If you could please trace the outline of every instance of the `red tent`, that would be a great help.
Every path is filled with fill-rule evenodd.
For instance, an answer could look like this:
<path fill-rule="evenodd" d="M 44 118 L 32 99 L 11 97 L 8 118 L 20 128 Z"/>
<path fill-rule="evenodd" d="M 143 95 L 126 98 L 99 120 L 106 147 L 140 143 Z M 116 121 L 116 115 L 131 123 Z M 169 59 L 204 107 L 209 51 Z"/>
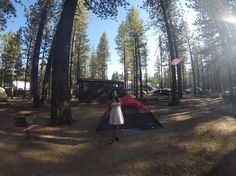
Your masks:
<path fill-rule="evenodd" d="M 149 108 L 145 107 L 141 102 L 135 99 L 130 97 L 131 96 L 123 96 L 125 97 L 121 97 L 120 99 L 122 111 L 127 107 L 134 107 L 139 110 L 140 113 L 144 112 L 143 113 L 147 112 L 145 113 L 151 112 Z M 105 111 L 104 116 L 105 118 L 109 118 L 109 116 L 111 109 L 109 108 Z"/>
<path fill-rule="evenodd" d="M 144 129 L 152 128 L 156 128 L 157 126 L 162 127 L 162 126 L 158 120 L 155 117 L 149 108 L 145 107 L 143 103 L 142 103 L 136 99 L 132 98 L 129 96 L 125 96 L 120 99 L 122 112 L 123 112 L 125 122 L 124 125 L 121 126 L 121 128 L 146 128 Z M 102 121 L 98 127 L 97 130 L 105 129 L 109 129 L 110 124 L 109 126 L 108 122 L 109 116 L 111 110 L 109 107 L 104 113 L 102 117 L 103 120 Z"/>

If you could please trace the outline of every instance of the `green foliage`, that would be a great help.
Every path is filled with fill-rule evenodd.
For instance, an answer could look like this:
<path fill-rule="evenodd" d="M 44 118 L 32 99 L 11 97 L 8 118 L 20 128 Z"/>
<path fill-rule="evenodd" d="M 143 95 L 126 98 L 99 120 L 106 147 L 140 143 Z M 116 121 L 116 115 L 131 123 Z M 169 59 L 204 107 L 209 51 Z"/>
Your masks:
<path fill-rule="evenodd" d="M 98 63 L 97 56 L 96 57 L 96 53 L 93 48 L 92 54 L 91 52 L 89 67 L 90 77 L 94 79 L 97 78 L 98 78 L 98 70 L 97 72 L 98 68 L 97 70 Z"/>
<path fill-rule="evenodd" d="M 74 26 L 75 44 L 75 57 L 73 58 L 74 62 L 74 73 L 78 72 L 77 73 L 76 76 L 78 77 L 77 80 L 80 78 L 86 78 L 88 75 L 87 71 L 89 55 L 89 49 L 90 51 L 89 44 L 89 40 L 87 35 L 88 21 L 87 23 L 89 15 L 87 9 L 86 9 L 81 1 L 78 1 L 77 9 L 75 18 L 74 22 Z"/>
<path fill-rule="evenodd" d="M 126 18 L 126 21 L 129 34 L 129 50 L 131 58 L 127 63 L 129 63 L 127 65 L 132 67 L 127 68 L 129 69 L 127 70 L 131 70 L 131 77 L 133 77 L 133 85 L 136 85 L 134 91 L 135 89 L 135 95 L 137 98 L 138 94 L 138 91 L 143 92 L 138 90 L 138 89 L 142 89 L 142 82 L 143 72 L 142 74 L 143 67 L 146 67 L 147 59 L 147 50 L 145 32 L 143 22 L 141 18 L 139 16 L 138 11 L 136 8 L 132 7 L 129 12 Z M 141 92 L 140 95 L 141 97 Z"/>
<path fill-rule="evenodd" d="M 195 24 L 198 30 L 198 36 L 196 37 L 201 45 L 201 49 L 198 53 L 202 59 L 202 71 L 203 75 L 202 82 L 209 90 L 210 87 L 213 91 L 220 92 L 223 86 L 224 89 L 236 86 L 235 76 L 236 72 L 236 65 L 235 58 L 236 54 L 235 49 L 235 38 L 236 40 L 235 29 L 236 31 L 235 25 L 231 24 L 229 19 L 234 17 L 235 13 L 236 5 L 235 1 L 229 0 L 221 1 L 215 0 L 213 4 L 210 0 L 202 1 L 192 0 L 194 1 L 189 1 L 189 7 L 193 8 L 197 13 L 197 18 Z"/>
<path fill-rule="evenodd" d="M 7 19 L 11 18 L 13 15 L 15 18 L 16 14 L 16 10 L 13 4 L 10 0 L 0 0 L 0 31 L 5 29 L 6 25 Z"/>
<path fill-rule="evenodd" d="M 112 73 L 112 75 L 111 80 L 122 81 L 124 81 L 124 75 L 122 72 L 120 75 L 118 71 L 116 71 Z"/>
<path fill-rule="evenodd" d="M 98 63 L 97 67 L 97 71 L 99 79 L 107 79 L 107 64 L 109 57 L 109 50 L 107 34 L 104 32 L 101 37 L 100 40 L 99 44 L 98 44 L 96 53 L 98 62 L 97 65 Z"/>
<path fill-rule="evenodd" d="M 120 80 L 120 76 L 118 72 L 118 71 L 114 72 L 113 72 L 111 80 L 114 80 L 119 81 Z"/>
<path fill-rule="evenodd" d="M 144 30 L 143 29 L 143 23 L 139 16 L 138 11 L 136 8 L 132 7 L 129 11 L 127 18 L 127 23 L 129 28 L 129 32 L 133 35 L 137 34 L 140 35 L 142 34 Z"/>
<path fill-rule="evenodd" d="M 5 78 L 4 82 L 7 83 L 11 80 L 13 75 L 20 76 L 22 73 L 22 69 L 21 50 L 21 35 L 20 31 L 16 33 L 10 32 L 6 33 L 3 37 L 3 41 L 2 58 L 2 67 L 4 74 L 4 78 Z"/>
<path fill-rule="evenodd" d="M 120 57 L 121 57 L 120 61 L 123 65 L 124 63 L 124 59 L 127 60 L 131 54 L 130 53 L 130 48 L 129 35 L 127 23 L 124 20 L 120 25 L 118 29 L 118 33 L 115 39 L 116 45 L 117 46 L 116 49 Z"/>
<path fill-rule="evenodd" d="M 114 18 L 117 16 L 118 12 L 118 7 L 121 6 L 125 7 L 125 8 L 130 4 L 125 0 L 105 0 L 101 1 L 93 0 L 85 0 L 85 4 L 89 10 L 90 10 L 94 13 L 99 17 L 104 19 L 109 17 Z"/>

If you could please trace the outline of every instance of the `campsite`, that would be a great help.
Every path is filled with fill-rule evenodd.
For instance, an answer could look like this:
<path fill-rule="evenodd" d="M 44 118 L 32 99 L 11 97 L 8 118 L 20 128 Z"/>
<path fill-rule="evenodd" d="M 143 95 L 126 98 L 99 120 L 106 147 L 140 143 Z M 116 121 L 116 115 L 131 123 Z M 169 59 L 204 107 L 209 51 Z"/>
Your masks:
<path fill-rule="evenodd" d="M 93 104 L 89 105 L 83 104 L 77 104 L 72 107 L 73 116 L 76 120 L 74 124 L 70 126 L 65 126 L 53 127 L 48 123 L 50 118 L 48 105 L 34 110 L 30 101 L 18 98 L 9 101 L 14 105 L 9 108 L 1 108 L 0 115 L 0 127 L 1 131 L 0 136 L 1 140 L 0 167 L 1 175 L 5 176 L 34 175 L 40 176 L 45 174 L 49 176 L 60 175 L 79 176 L 91 176 L 98 175 L 109 176 L 113 175 L 126 176 L 149 176 L 158 175 L 189 176 L 230 176 L 235 174 L 235 164 L 236 159 L 235 150 L 235 134 L 236 120 L 232 116 L 232 111 L 236 116 L 235 105 L 229 109 L 229 104 L 218 98 L 213 99 L 195 98 L 190 96 L 184 98 L 179 107 L 168 106 L 166 101 L 161 101 L 157 104 L 147 105 L 151 110 L 163 126 L 155 129 L 142 130 L 138 129 L 121 129 L 121 141 L 112 145 L 108 144 L 108 140 L 110 136 L 110 130 L 96 131 L 100 118 L 106 110 L 106 104 Z M 18 116 L 18 112 L 23 110 L 31 110 L 36 112 L 37 120 L 37 124 L 31 132 L 30 140 L 26 141 L 26 136 L 22 128 L 14 127 L 14 117 Z"/>
<path fill-rule="evenodd" d="M 86 0 L 0 0 L 0 176 L 236 176 L 236 42 L 236 0 Z"/>

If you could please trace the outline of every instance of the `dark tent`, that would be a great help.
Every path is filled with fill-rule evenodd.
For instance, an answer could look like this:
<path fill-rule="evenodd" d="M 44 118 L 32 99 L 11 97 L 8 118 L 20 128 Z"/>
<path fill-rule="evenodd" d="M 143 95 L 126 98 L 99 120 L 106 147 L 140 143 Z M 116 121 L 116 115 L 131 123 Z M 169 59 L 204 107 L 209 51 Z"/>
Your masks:
<path fill-rule="evenodd" d="M 125 96 L 121 98 L 121 102 L 122 110 L 124 117 L 124 121 L 125 121 L 124 125 L 121 125 L 120 128 L 131 128 L 150 129 L 157 128 L 162 126 L 158 120 L 155 117 L 151 111 L 140 102 L 139 101 L 128 96 Z M 102 119 L 98 127 L 97 126 L 97 131 L 101 130 L 110 129 L 111 129 L 112 126 L 109 123 L 109 117 L 110 109 L 108 108 L 105 112 L 101 118 Z"/>

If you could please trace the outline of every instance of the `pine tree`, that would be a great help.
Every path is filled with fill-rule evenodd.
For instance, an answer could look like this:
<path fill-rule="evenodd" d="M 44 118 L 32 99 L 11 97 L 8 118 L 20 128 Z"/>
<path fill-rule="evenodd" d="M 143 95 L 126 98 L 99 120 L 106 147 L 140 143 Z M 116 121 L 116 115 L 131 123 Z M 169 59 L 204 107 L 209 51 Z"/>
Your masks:
<path fill-rule="evenodd" d="M 4 83 L 4 87 L 8 87 L 12 89 L 13 89 L 13 82 L 15 78 L 15 75 L 18 76 L 23 72 L 20 71 L 23 71 L 19 67 L 22 62 L 21 59 L 21 37 L 20 32 L 15 33 L 11 32 L 7 32 L 3 37 L 3 41 L 2 58 L 2 64 Z M 13 99 L 13 93 L 11 96 L 12 96 Z"/>
<path fill-rule="evenodd" d="M 91 52 L 89 67 L 90 77 L 94 79 L 97 78 L 98 78 L 97 75 L 98 74 L 97 67 L 98 66 L 96 53 L 93 48 L 92 54 Z"/>
<path fill-rule="evenodd" d="M 206 75 L 204 75 L 205 79 L 208 80 L 207 88 L 212 90 L 217 93 L 220 91 L 219 85 L 223 82 L 225 83 L 222 87 L 225 89 L 230 88 L 232 94 L 232 87 L 236 85 L 236 75 L 235 77 L 236 69 L 236 63 L 234 59 L 236 55 L 234 51 L 234 42 L 236 38 L 234 34 L 235 27 L 230 24 L 230 16 L 233 16 L 235 13 L 236 5 L 235 1 L 231 0 L 222 1 L 216 0 L 213 2 L 208 0 L 204 1 L 200 1 L 192 0 L 194 1 L 189 1 L 190 3 L 189 7 L 193 8 L 197 13 L 197 18 L 195 24 L 197 26 L 199 35 L 197 36 L 200 41 L 204 43 L 202 51 L 203 57 L 206 58 L 202 65 L 204 65 Z M 215 76 L 218 79 L 214 80 Z M 218 74 L 222 72 L 224 74 Z M 228 80 L 226 84 L 225 80 Z"/>
<path fill-rule="evenodd" d="M 43 81 L 42 86 L 41 100 L 41 104 L 43 104 L 47 97 L 51 97 L 51 72 L 53 60 L 52 61 L 53 57 L 52 56 L 54 51 L 53 47 L 53 43 L 55 39 L 53 36 L 55 35 L 56 29 L 59 22 L 61 11 L 62 13 L 63 6 L 63 2 L 59 1 L 60 2 L 56 3 L 58 1 L 52 1 L 47 25 L 51 26 L 50 34 L 46 33 L 47 31 L 47 27 L 46 26 L 44 38 L 45 38 L 49 44 L 50 48 L 47 52 L 48 52 L 46 60 L 47 60 L 46 69 L 45 69 Z M 47 34 L 49 38 L 46 37 L 46 34 Z"/>
<path fill-rule="evenodd" d="M 144 27 L 143 28 L 143 23 L 139 16 L 138 12 L 136 8 L 132 7 L 129 12 L 127 16 L 127 23 L 129 34 L 129 41 L 130 51 L 132 54 L 132 61 L 133 86 L 136 98 L 137 97 L 142 97 L 143 95 L 142 87 L 143 89 L 142 82 L 142 59 L 146 59 L 147 54 L 143 55 L 143 53 L 141 52 L 145 51 L 146 52 L 146 47 L 145 43 L 146 43 Z M 146 56 L 144 57 L 140 57 L 142 56 Z M 139 95 L 138 93 L 139 90 Z"/>
<path fill-rule="evenodd" d="M 74 16 L 76 11 L 77 0 L 73 1 L 69 0 L 65 0 L 63 4 L 63 9 L 61 15 L 54 38 L 52 46 L 52 90 L 51 116 L 51 120 L 52 124 L 69 124 L 73 121 L 71 113 L 71 109 L 68 101 L 69 101 L 69 69 L 70 46 L 71 40 L 71 36 L 73 25 Z M 113 17 L 117 15 L 117 7 L 121 5 L 122 6 L 128 5 L 125 0 L 117 0 L 101 1 L 103 2 L 97 1 L 88 1 L 86 0 L 84 4 L 91 10 L 100 17 L 105 18 L 109 16 Z"/>
<path fill-rule="evenodd" d="M 28 8 L 30 9 L 25 9 L 25 13 L 26 21 L 25 25 L 27 25 L 22 28 L 23 37 L 22 40 L 23 44 L 22 47 L 24 63 L 25 63 L 24 84 L 24 93 L 23 98 L 25 98 L 26 90 L 26 82 L 29 81 L 30 81 L 30 69 L 32 64 L 33 50 L 37 33 L 38 20 L 39 16 L 39 15 L 36 10 L 36 6 L 32 5 Z M 32 84 L 30 89 L 31 91 L 32 89 Z"/>
<path fill-rule="evenodd" d="M 119 81 L 120 80 L 120 76 L 118 72 L 118 71 L 114 72 L 113 72 L 111 80 L 114 80 Z"/>
<path fill-rule="evenodd" d="M 99 45 L 98 43 L 96 54 L 98 62 L 97 61 L 98 65 L 98 70 L 97 70 L 99 80 L 100 79 L 107 79 L 107 64 L 109 57 L 109 50 L 107 34 L 104 32 L 101 37 L 100 40 Z"/>
<path fill-rule="evenodd" d="M 168 1 L 158 0 L 149 0 L 145 1 L 144 6 L 148 9 L 149 15 L 152 21 L 152 25 L 159 28 L 165 34 L 166 34 L 168 41 L 168 47 L 170 55 L 170 59 L 171 61 L 177 57 L 178 57 L 178 50 L 176 34 L 177 25 L 176 17 L 177 13 L 175 1 L 167 0 Z M 178 86 L 177 84 L 176 71 L 176 67 L 175 65 L 171 65 L 172 86 L 172 100 L 171 105 L 176 105 L 178 104 L 177 97 L 177 88 L 182 86 L 180 81 L 181 79 L 180 70 L 181 70 L 179 66 L 177 66 L 178 78 Z M 182 89 L 179 89 L 179 93 L 181 92 L 182 94 Z"/>
<path fill-rule="evenodd" d="M 13 16 L 16 17 L 16 10 L 13 4 L 10 0 L 0 0 L 0 31 L 4 30 L 6 26 L 7 19 L 9 19 Z M 19 0 L 15 0 L 16 3 L 20 3 L 20 1 Z"/>
<path fill-rule="evenodd" d="M 48 0 L 45 2 L 41 0 L 39 0 L 36 5 L 38 5 L 39 11 L 41 11 L 40 15 L 40 19 L 37 31 L 36 41 L 35 42 L 33 56 L 32 60 L 31 77 L 32 91 L 34 107 L 39 107 L 40 105 L 39 86 L 38 72 L 39 62 L 40 49 L 42 41 L 43 35 L 44 27 L 46 23 L 48 12 L 49 7 L 50 3 L 50 0 Z"/>
<path fill-rule="evenodd" d="M 88 61 L 89 55 L 88 57 L 89 49 L 89 40 L 87 34 L 87 30 L 88 26 L 87 22 L 89 15 L 87 10 L 79 0 L 79 3 L 77 7 L 77 10 L 75 20 L 75 24 L 74 24 L 76 40 L 75 41 L 75 49 L 77 57 L 75 60 L 74 69 L 76 72 L 76 81 L 78 84 L 78 80 L 81 78 L 85 78 L 87 75 L 87 69 Z"/>
<path fill-rule="evenodd" d="M 127 28 L 128 30 L 127 24 L 124 20 L 120 25 L 118 29 L 118 33 L 115 39 L 116 45 L 117 45 L 116 49 L 118 53 L 121 58 L 120 61 L 123 65 L 124 69 L 124 85 L 125 91 L 127 90 L 128 86 L 128 75 L 129 63 L 131 58 L 130 57 L 131 53 L 130 49 L 129 34 Z"/>

